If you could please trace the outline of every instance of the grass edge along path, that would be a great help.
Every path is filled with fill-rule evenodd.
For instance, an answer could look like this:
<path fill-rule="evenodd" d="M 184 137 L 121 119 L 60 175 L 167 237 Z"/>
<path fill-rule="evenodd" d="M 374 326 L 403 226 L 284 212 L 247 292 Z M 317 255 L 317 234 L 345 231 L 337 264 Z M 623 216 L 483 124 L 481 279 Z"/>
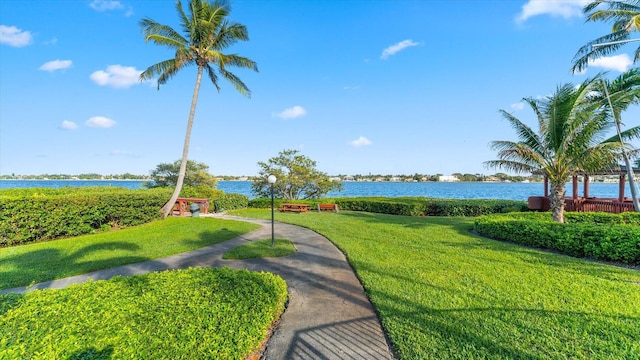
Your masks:
<path fill-rule="evenodd" d="M 473 218 L 437 217 L 409 217 L 344 211 L 339 213 L 276 214 L 276 220 L 309 228 L 330 239 L 345 253 L 376 310 L 398 356 L 402 359 L 638 359 L 640 355 L 640 271 L 628 269 L 537 250 L 484 238 L 471 234 Z M 236 215 L 266 219 L 271 215 L 268 210 L 247 209 L 231 212 Z"/>
<path fill-rule="evenodd" d="M 130 228 L 109 232 L 4 248 L 0 248 L 0 290 L 72 276 L 98 270 L 160 258 L 200 248 L 225 241 L 259 228 L 259 225 L 243 222 L 202 217 L 204 218 L 169 218 Z"/>
<path fill-rule="evenodd" d="M 285 257 L 293 254 L 297 251 L 294 245 L 289 239 L 275 238 L 273 242 L 275 247 L 271 247 L 272 241 L 271 239 L 266 239 L 250 242 L 236 247 L 223 254 L 222 259 L 227 260 L 242 260 L 260 258 L 266 258 Z"/>
<path fill-rule="evenodd" d="M 273 324 L 283 312 L 288 295 L 285 281 L 277 275 L 224 268 L 193 268 L 185 270 L 174 270 L 89 282 L 62 289 L 37 291 L 25 294 L 12 294 L 0 295 L 0 359 L 28 359 L 32 358 L 63 359 L 97 358 L 132 359 L 152 358 L 157 359 L 244 359 L 259 352 Z"/>

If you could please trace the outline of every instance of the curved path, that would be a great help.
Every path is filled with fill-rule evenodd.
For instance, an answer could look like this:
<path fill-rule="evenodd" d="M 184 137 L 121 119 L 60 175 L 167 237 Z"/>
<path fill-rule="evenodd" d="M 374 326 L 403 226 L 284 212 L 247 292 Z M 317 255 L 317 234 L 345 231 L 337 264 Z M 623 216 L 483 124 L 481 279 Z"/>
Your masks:
<path fill-rule="evenodd" d="M 269 221 L 256 220 L 226 216 L 215 216 L 221 218 L 254 222 L 263 226 L 259 229 L 228 241 L 193 251 L 159 259 L 128 265 L 34 285 L 28 288 L 9 289 L 1 292 L 24 292 L 36 289 L 59 288 L 91 279 L 102 280 L 118 275 L 124 276 L 162 270 L 195 267 L 226 267 L 276 273 L 286 280 L 290 296 L 288 306 L 267 344 L 263 357 L 269 359 L 394 359 L 377 317 L 359 281 L 342 253 L 324 237 L 310 230 L 289 224 L 275 223 L 275 237 L 290 239 L 298 251 L 289 257 L 231 261 L 220 258 L 227 251 L 244 243 L 271 237 L 271 225 Z"/>

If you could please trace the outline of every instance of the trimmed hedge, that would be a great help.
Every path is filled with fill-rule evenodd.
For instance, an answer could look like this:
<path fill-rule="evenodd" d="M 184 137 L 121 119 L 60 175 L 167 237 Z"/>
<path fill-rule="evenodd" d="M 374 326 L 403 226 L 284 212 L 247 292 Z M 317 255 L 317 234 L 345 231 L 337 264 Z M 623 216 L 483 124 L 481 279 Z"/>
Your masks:
<path fill-rule="evenodd" d="M 247 196 L 240 194 L 228 194 L 224 193 L 214 199 L 213 203 L 215 212 L 219 212 L 227 210 L 239 209 L 248 208 L 249 200 Z"/>
<path fill-rule="evenodd" d="M 550 213 L 522 213 L 484 216 L 476 219 L 474 223 L 474 230 L 484 236 L 497 240 L 513 242 L 524 245 L 555 250 L 576 257 L 586 257 L 601 260 L 620 262 L 627 264 L 640 265 L 640 214 L 636 213 L 610 214 L 606 213 L 565 213 L 566 224 L 553 222 Z"/>
<path fill-rule="evenodd" d="M 338 204 L 341 210 L 361 211 L 366 212 L 410 216 L 477 216 L 498 213 L 528 211 L 527 203 L 523 201 L 474 199 L 448 199 L 413 197 L 400 197 L 396 198 L 382 197 L 358 197 L 354 198 L 339 198 L 304 200 L 293 200 L 274 199 L 274 205 L 277 209 L 283 203 L 299 203 L 308 204 L 313 209 L 318 204 L 323 203 Z M 256 208 L 270 208 L 272 199 L 260 198 L 249 201 L 249 207 Z"/>
<path fill-rule="evenodd" d="M 161 214 L 160 209 L 170 196 L 170 189 L 132 190 L 123 188 L 97 187 L 75 189 L 71 188 L 57 189 L 35 188 L 27 189 L 12 189 L 0 191 L 0 246 L 2 246 L 81 235 L 122 227 L 139 225 L 160 218 Z"/>

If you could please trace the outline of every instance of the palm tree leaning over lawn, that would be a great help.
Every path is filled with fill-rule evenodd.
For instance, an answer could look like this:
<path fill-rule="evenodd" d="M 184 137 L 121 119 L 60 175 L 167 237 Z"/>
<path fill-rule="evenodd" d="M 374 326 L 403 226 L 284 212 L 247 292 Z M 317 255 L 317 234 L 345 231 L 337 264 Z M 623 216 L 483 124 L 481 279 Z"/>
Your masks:
<path fill-rule="evenodd" d="M 597 99 L 593 99 L 593 94 L 597 94 L 600 76 L 587 80 L 578 87 L 571 84 L 565 84 L 557 88 L 554 94 L 542 99 L 527 98 L 523 99 L 536 114 L 538 122 L 538 133 L 517 118 L 504 110 L 500 111 L 515 130 L 520 141 L 491 141 L 491 148 L 498 151 L 498 160 L 484 162 L 487 167 L 511 170 L 519 173 L 540 171 L 548 177 L 551 186 L 550 203 L 553 220 L 564 223 L 564 202 L 566 181 L 571 176 L 580 173 L 610 168 L 616 164 L 623 144 L 618 141 L 603 141 L 612 124 L 609 120 L 606 110 Z"/>
<path fill-rule="evenodd" d="M 613 23 L 612 32 L 589 42 L 580 48 L 574 58 L 572 72 L 581 72 L 587 69 L 589 61 L 611 54 L 615 52 L 626 43 L 631 41 L 630 37 L 633 32 L 640 33 L 640 0 L 629 0 L 619 1 L 595 0 L 584 7 L 583 11 L 587 16 L 587 21 L 601 21 Z M 640 61 L 640 44 L 634 54 L 634 63 Z M 603 5 L 607 8 L 603 10 L 601 5 Z M 607 44 L 605 45 L 593 47 L 600 44 Z"/>
<path fill-rule="evenodd" d="M 239 92 L 246 96 L 250 96 L 250 90 L 239 78 L 227 69 L 227 67 L 237 67 L 258 70 L 255 62 L 247 58 L 233 54 L 229 55 L 221 52 L 238 41 L 248 41 L 248 32 L 244 25 L 228 22 L 227 17 L 231 11 L 227 3 L 221 2 L 209 2 L 205 0 L 189 0 L 189 14 L 186 14 L 179 0 L 176 5 L 184 36 L 169 26 L 160 24 L 149 18 L 141 19 L 140 24 L 146 42 L 151 41 L 159 45 L 175 50 L 175 57 L 162 61 L 147 68 L 140 76 L 141 81 L 153 79 L 158 74 L 158 88 L 185 67 L 193 65 L 197 65 L 197 74 L 187 126 L 180 169 L 176 186 L 171 198 L 162 208 L 164 218 L 168 215 L 176 201 L 181 190 L 185 174 L 192 126 L 197 102 L 202 75 L 205 69 L 210 80 L 219 92 L 218 74 L 232 83 Z"/>

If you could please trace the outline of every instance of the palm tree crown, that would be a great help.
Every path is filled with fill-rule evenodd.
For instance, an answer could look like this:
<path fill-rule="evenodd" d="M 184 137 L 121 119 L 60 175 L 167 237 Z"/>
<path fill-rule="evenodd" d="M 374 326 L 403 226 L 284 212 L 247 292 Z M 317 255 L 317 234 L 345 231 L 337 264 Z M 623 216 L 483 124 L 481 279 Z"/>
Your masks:
<path fill-rule="evenodd" d="M 484 162 L 486 166 L 518 172 L 541 172 L 548 177 L 552 188 L 550 200 L 554 220 L 563 222 L 565 184 L 569 176 L 581 173 L 615 167 L 620 156 L 620 151 L 623 143 L 605 137 L 613 124 L 610 120 L 610 115 L 602 104 L 599 90 L 600 76 L 586 81 L 578 87 L 568 83 L 559 87 L 554 94 L 543 99 L 524 98 L 536 115 L 538 123 L 537 132 L 510 113 L 501 110 L 502 114 L 515 130 L 520 141 L 491 141 L 491 148 L 498 151 L 498 160 Z"/>
<path fill-rule="evenodd" d="M 233 54 L 226 54 L 221 51 L 240 41 L 248 41 L 248 32 L 244 25 L 228 22 L 227 17 L 230 12 L 229 6 L 223 2 L 210 2 L 202 0 L 189 0 L 189 13 L 185 13 L 181 1 L 177 2 L 176 7 L 184 36 L 169 26 L 161 24 L 149 18 L 145 18 L 140 21 L 145 41 L 150 41 L 158 45 L 165 46 L 175 51 L 174 57 L 155 64 L 147 68 L 140 76 L 141 81 L 153 79 L 157 75 L 158 88 L 186 67 L 195 65 L 197 69 L 197 74 L 187 126 L 177 183 L 171 198 L 163 207 L 163 217 L 167 216 L 176 202 L 183 185 L 188 157 L 189 144 L 202 75 L 205 70 L 209 78 L 218 91 L 220 91 L 219 75 L 231 82 L 240 93 L 246 96 L 250 96 L 250 89 L 234 74 L 227 69 L 231 67 L 247 68 L 257 71 L 257 64 L 250 59 Z"/>
<path fill-rule="evenodd" d="M 611 1 L 609 0 L 595 0 L 584 7 L 583 11 L 587 16 L 587 21 L 601 21 L 613 23 L 611 33 L 607 34 L 589 42 L 580 48 L 574 58 L 574 64 L 572 68 L 572 72 L 581 72 L 587 68 L 589 61 L 599 57 L 608 55 L 615 52 L 625 44 L 620 41 L 629 40 L 632 32 L 640 32 L 640 0 Z M 634 56 L 634 63 L 640 61 L 640 46 L 638 46 Z M 606 45 L 594 47 L 599 44 L 608 44 Z"/>
<path fill-rule="evenodd" d="M 157 80 L 158 88 L 187 66 L 195 65 L 206 70 L 211 81 L 219 92 L 220 88 L 217 74 L 213 66 L 217 67 L 219 73 L 226 79 L 234 85 L 241 94 L 250 96 L 250 90 L 239 78 L 226 68 L 235 67 L 247 68 L 258 71 L 256 63 L 250 59 L 233 54 L 225 54 L 221 51 L 238 42 L 249 40 L 248 32 L 245 26 L 237 23 L 230 23 L 226 18 L 230 12 L 229 6 L 221 2 L 210 2 L 199 0 L 191 0 L 189 6 L 190 14 L 186 14 L 179 0 L 176 5 L 182 28 L 186 36 L 184 36 L 169 26 L 158 23 L 152 19 L 146 18 L 140 21 L 145 41 L 149 41 L 175 50 L 175 57 L 162 61 L 147 68 L 140 76 L 140 80 L 150 80 L 159 75 Z"/>

